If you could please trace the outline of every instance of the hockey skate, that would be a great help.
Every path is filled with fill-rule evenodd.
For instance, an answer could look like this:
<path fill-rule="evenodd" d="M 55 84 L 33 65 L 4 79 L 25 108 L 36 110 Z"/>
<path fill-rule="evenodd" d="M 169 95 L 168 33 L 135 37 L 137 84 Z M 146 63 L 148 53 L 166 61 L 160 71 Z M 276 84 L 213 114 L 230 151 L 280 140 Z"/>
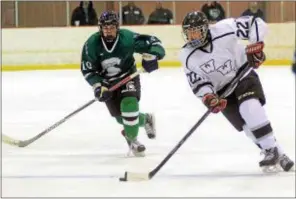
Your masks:
<path fill-rule="evenodd" d="M 148 113 L 146 113 L 146 123 L 144 127 L 147 135 L 149 139 L 155 139 L 156 137 L 155 121 L 155 117 L 154 114 Z"/>
<path fill-rule="evenodd" d="M 145 155 L 145 150 L 146 150 L 145 146 L 136 139 L 132 141 L 128 139 L 126 135 L 125 134 L 124 130 L 121 131 L 123 132 L 121 132 L 125 139 L 128 145 L 129 149 L 129 151 L 127 155 L 130 156 L 131 156 L 131 152 L 134 156 L 139 157 L 144 157 Z"/>
<path fill-rule="evenodd" d="M 279 164 L 283 170 L 287 172 L 291 170 L 291 169 L 294 165 L 294 163 L 287 155 L 283 154 L 283 155 L 279 157 Z"/>
<path fill-rule="evenodd" d="M 262 152 L 265 156 L 259 163 L 259 165 L 263 170 L 265 172 L 269 172 L 267 173 L 273 172 L 277 172 L 278 170 L 277 164 L 279 161 L 279 155 L 277 147 L 272 147 L 274 148 L 267 149 Z"/>

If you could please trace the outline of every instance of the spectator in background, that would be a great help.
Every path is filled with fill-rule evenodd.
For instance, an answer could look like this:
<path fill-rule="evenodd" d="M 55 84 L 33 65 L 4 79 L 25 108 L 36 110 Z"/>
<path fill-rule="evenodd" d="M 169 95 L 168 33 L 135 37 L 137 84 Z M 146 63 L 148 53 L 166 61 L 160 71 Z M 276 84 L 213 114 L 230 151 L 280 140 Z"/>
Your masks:
<path fill-rule="evenodd" d="M 258 7 L 258 3 L 255 1 L 249 3 L 249 8 L 243 12 L 241 16 L 253 16 L 258 17 L 265 21 L 265 18 L 262 10 Z"/>
<path fill-rule="evenodd" d="M 144 24 L 145 20 L 142 10 L 135 5 L 133 1 L 129 1 L 127 5 L 122 8 L 122 21 L 123 25 L 137 25 Z"/>
<path fill-rule="evenodd" d="M 98 21 L 97 14 L 94 8 L 93 9 L 93 5 L 92 1 L 81 1 L 79 6 L 75 8 L 72 14 L 71 21 L 71 25 L 74 26 L 87 26 L 98 25 Z"/>
<path fill-rule="evenodd" d="M 171 11 L 169 9 L 163 8 L 161 2 L 156 2 L 156 8 L 150 15 L 148 20 L 148 24 L 172 24 L 173 22 L 173 15 Z"/>
<path fill-rule="evenodd" d="M 201 10 L 207 17 L 210 23 L 215 23 L 223 19 L 225 19 L 225 12 L 222 6 L 216 1 L 209 1 L 209 2 L 203 5 L 201 9 Z"/>

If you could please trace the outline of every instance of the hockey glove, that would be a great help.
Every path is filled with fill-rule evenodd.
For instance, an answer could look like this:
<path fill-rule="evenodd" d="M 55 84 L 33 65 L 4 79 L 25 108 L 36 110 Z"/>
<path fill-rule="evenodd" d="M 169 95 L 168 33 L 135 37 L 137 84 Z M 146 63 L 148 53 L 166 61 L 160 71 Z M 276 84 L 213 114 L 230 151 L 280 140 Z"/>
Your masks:
<path fill-rule="evenodd" d="M 256 42 L 258 43 L 251 44 L 246 47 L 246 52 L 248 61 L 253 68 L 257 69 L 266 59 L 265 53 L 263 52 L 264 44 L 263 42 Z"/>
<path fill-rule="evenodd" d="M 112 96 L 112 92 L 107 90 L 109 89 L 103 86 L 99 86 L 95 88 L 94 91 L 94 93 L 95 97 L 99 100 L 97 101 L 104 102 L 105 102 L 109 100 Z"/>
<path fill-rule="evenodd" d="M 219 98 L 216 94 L 210 93 L 205 95 L 204 95 L 202 99 L 203 103 L 210 109 L 211 109 L 212 114 L 213 113 L 217 113 L 221 111 L 225 108 L 227 104 L 227 100 L 225 99 L 219 99 Z"/>
<path fill-rule="evenodd" d="M 151 72 L 158 69 L 158 61 L 157 56 L 151 54 L 143 53 L 142 60 L 142 65 L 146 72 L 150 73 Z"/>

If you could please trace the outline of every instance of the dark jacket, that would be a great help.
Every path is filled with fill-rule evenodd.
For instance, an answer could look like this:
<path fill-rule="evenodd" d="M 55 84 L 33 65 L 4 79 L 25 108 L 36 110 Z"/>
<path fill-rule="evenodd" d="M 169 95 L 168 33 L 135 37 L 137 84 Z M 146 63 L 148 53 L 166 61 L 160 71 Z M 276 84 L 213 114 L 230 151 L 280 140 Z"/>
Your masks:
<path fill-rule="evenodd" d="M 214 3 L 209 6 L 207 5 L 209 4 L 204 4 L 201 9 L 201 10 L 207 17 L 210 22 L 215 22 L 219 21 L 223 19 L 225 19 L 225 12 L 223 8 L 218 2 L 214 1 Z"/>
<path fill-rule="evenodd" d="M 171 24 L 171 20 L 173 19 L 173 15 L 171 11 L 168 9 L 162 8 L 158 8 L 160 9 L 157 9 L 151 13 L 148 20 L 148 24 Z"/>
<path fill-rule="evenodd" d="M 266 20 L 265 19 L 264 15 L 261 9 L 257 9 L 257 11 L 258 12 L 254 13 L 249 9 L 248 9 L 244 11 L 241 16 L 253 16 L 261 18 L 262 20 Z"/>
<path fill-rule="evenodd" d="M 80 21 L 79 27 L 80 26 L 85 26 L 94 25 L 98 25 L 98 21 L 97 14 L 95 10 L 91 1 L 89 1 L 88 9 L 87 10 L 87 14 L 85 11 L 83 7 L 83 3 L 81 0 L 79 7 L 76 7 L 73 12 L 72 14 L 71 21 L 71 25 L 74 26 L 75 26 L 75 21 Z"/>
<path fill-rule="evenodd" d="M 127 5 L 122 8 L 122 21 L 123 25 L 137 25 L 144 24 L 145 19 L 144 17 L 141 9 L 135 6 L 131 7 L 133 8 L 131 10 L 129 5 Z"/>

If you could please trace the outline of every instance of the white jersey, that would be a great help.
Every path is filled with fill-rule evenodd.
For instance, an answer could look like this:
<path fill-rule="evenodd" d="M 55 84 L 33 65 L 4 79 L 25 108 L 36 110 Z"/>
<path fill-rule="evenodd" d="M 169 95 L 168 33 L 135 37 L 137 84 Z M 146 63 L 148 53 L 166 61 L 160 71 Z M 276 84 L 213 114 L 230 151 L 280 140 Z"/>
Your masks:
<path fill-rule="evenodd" d="M 267 32 L 267 25 L 262 19 L 249 16 L 245 16 L 236 19 L 232 18 L 223 20 L 209 27 L 212 40 L 212 45 L 209 45 L 205 48 L 194 48 L 188 45 L 185 45 L 180 52 L 180 58 L 189 83 L 194 93 L 198 97 L 202 97 L 208 93 L 215 93 L 221 89 L 230 82 L 237 75 L 238 69 L 248 62 L 245 52 L 245 46 L 238 39 L 249 40 L 250 43 L 255 43 L 263 40 Z"/>

